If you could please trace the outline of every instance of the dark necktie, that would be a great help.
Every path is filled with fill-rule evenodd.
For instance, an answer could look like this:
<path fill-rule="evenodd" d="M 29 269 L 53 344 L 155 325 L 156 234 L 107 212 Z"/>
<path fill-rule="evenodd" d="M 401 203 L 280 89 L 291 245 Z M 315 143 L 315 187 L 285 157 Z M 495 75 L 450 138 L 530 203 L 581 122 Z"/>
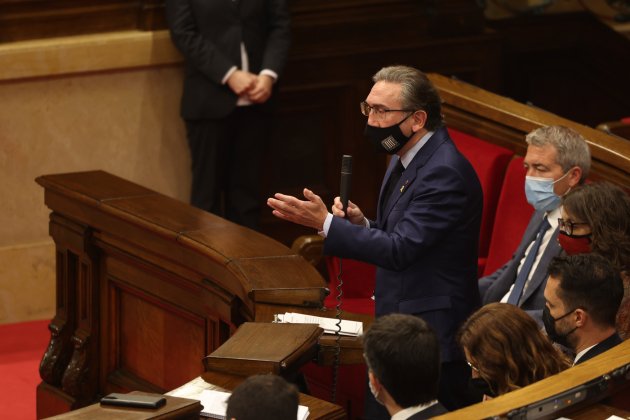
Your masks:
<path fill-rule="evenodd" d="M 381 208 L 384 208 L 387 204 L 401 176 L 405 169 L 403 165 L 399 159 L 392 171 L 385 187 L 383 191 L 383 194 L 381 202 Z"/>
<path fill-rule="evenodd" d="M 518 274 L 511 293 L 508 298 L 507 303 L 517 305 L 522 294 L 528 277 L 539 250 L 541 244 L 545 233 L 550 226 L 546 216 L 541 223 L 534 242 L 529 251 Z"/>

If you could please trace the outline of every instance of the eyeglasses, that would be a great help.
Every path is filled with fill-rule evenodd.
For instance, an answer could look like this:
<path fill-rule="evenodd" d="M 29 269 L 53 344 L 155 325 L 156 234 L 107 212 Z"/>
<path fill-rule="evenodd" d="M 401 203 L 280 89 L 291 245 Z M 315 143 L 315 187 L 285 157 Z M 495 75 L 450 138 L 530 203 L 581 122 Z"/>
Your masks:
<path fill-rule="evenodd" d="M 389 112 L 414 112 L 410 109 L 387 109 L 374 107 L 370 106 L 367 102 L 364 101 L 360 103 L 360 109 L 362 114 L 367 117 L 372 113 L 373 117 L 378 120 L 384 119 Z"/>
<path fill-rule="evenodd" d="M 562 218 L 558 218 L 558 221 L 559 229 L 569 235 L 572 235 L 574 230 L 575 226 L 586 225 L 588 226 L 588 223 L 582 222 L 578 223 L 567 220 L 566 221 Z"/>
<path fill-rule="evenodd" d="M 478 372 L 480 371 L 468 361 L 466 361 L 470 368 L 475 371 Z"/>

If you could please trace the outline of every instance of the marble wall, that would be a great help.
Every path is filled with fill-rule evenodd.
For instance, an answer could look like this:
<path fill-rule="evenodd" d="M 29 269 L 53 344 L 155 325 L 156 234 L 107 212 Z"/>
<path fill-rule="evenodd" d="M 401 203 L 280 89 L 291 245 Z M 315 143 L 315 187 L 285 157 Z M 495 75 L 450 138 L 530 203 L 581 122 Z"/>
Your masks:
<path fill-rule="evenodd" d="M 190 182 L 189 159 L 184 127 L 178 113 L 182 74 L 179 56 L 174 51 L 166 34 L 126 33 L 0 45 L 0 196 L 0 323 L 51 318 L 54 314 L 54 245 L 48 234 L 49 211 L 44 204 L 43 189 L 34 181 L 37 175 L 101 169 L 181 200 L 187 200 Z"/>

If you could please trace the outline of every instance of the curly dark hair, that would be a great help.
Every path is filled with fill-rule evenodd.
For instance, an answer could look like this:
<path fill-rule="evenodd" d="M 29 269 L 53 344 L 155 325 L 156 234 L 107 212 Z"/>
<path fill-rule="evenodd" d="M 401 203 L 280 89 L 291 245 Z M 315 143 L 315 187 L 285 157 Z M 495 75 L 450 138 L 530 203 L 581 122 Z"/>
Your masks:
<path fill-rule="evenodd" d="M 552 344 L 539 328 L 535 320 L 522 310 L 514 305 L 496 302 L 484 306 L 470 316 L 461 327 L 458 336 L 458 341 L 467 354 L 470 363 L 477 369 L 480 376 L 488 382 L 493 392 L 498 396 L 528 385 L 560 372 L 570 366 L 569 360 L 559 351 Z"/>
<path fill-rule="evenodd" d="M 568 193 L 563 198 L 562 203 L 566 212 L 580 221 L 589 224 L 592 233 L 591 244 L 592 251 L 610 260 L 616 269 L 627 272 L 630 268 L 630 197 L 622 188 L 607 182 L 599 182 L 579 186 Z"/>

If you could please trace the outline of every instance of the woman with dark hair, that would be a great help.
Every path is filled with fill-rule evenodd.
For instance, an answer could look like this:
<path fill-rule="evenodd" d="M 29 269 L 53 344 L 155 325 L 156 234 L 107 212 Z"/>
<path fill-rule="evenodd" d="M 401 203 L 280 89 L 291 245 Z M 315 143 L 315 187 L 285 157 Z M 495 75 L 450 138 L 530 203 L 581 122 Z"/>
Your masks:
<path fill-rule="evenodd" d="M 606 258 L 620 271 L 624 284 L 624 296 L 617 318 L 617 330 L 624 339 L 630 335 L 630 196 L 622 189 L 610 183 L 602 182 L 582 185 L 566 194 L 563 198 L 562 217 L 559 221 L 559 231 L 558 240 L 565 253 L 569 255 L 594 252 Z"/>
<path fill-rule="evenodd" d="M 472 371 L 473 381 L 486 383 L 488 388 L 484 398 L 498 396 L 525 386 L 560 372 L 570 366 L 570 362 L 548 339 L 540 330 L 536 321 L 520 308 L 506 303 L 492 303 L 482 307 L 467 319 L 460 330 L 458 338 Z"/>

